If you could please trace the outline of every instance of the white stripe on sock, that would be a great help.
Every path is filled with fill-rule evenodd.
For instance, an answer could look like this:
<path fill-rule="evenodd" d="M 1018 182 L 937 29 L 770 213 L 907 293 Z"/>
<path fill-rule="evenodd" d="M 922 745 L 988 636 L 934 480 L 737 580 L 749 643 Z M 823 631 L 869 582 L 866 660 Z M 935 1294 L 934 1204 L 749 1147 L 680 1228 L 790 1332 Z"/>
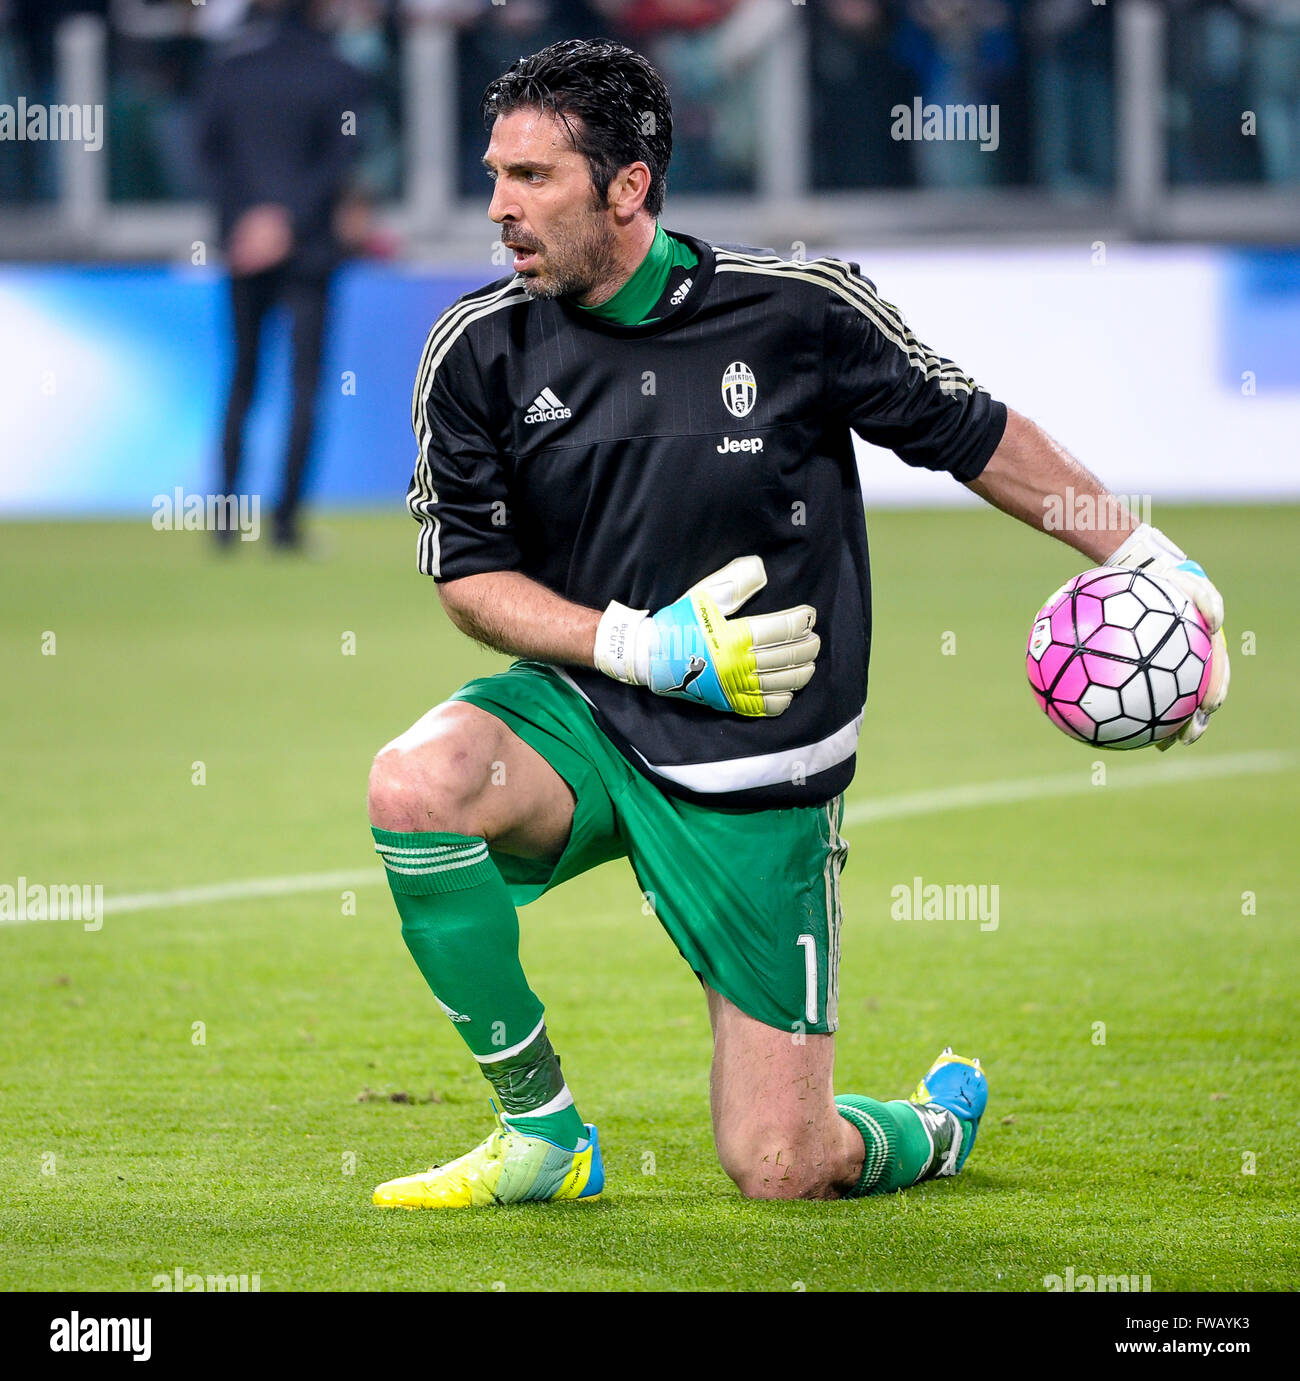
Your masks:
<path fill-rule="evenodd" d="M 394 855 L 409 859 L 424 857 L 435 858 L 461 855 L 468 851 L 485 847 L 485 840 L 477 840 L 465 844 L 441 846 L 430 848 L 402 847 L 376 843 L 375 850 L 382 855 Z"/>
<path fill-rule="evenodd" d="M 556 1113 L 574 1105 L 574 1099 L 566 1084 L 558 1095 L 539 1108 L 520 1113 L 502 1114 L 502 1120 L 508 1123 L 513 1119 L 542 1117 Z"/>
<path fill-rule="evenodd" d="M 431 876 L 441 872 L 448 871 L 474 865 L 487 860 L 488 855 L 485 849 L 482 854 L 459 861 L 428 867 L 404 868 L 391 863 L 385 863 L 386 868 L 391 872 L 403 875 L 416 876 Z"/>
<path fill-rule="evenodd" d="M 519 1053 L 535 1040 L 544 1028 L 545 1023 L 544 1016 L 527 1037 L 515 1045 L 490 1055 L 482 1056 L 475 1054 L 474 1058 L 481 1064 L 493 1064 L 509 1058 Z"/>

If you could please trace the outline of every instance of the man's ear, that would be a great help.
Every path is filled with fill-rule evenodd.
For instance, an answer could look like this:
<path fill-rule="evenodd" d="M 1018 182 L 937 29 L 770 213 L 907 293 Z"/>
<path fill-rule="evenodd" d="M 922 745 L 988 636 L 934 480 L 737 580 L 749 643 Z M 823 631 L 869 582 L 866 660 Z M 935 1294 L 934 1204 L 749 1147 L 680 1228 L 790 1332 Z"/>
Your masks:
<path fill-rule="evenodd" d="M 620 216 L 630 220 L 644 205 L 650 187 L 651 175 L 647 165 L 639 161 L 620 169 L 611 182 L 607 200 Z"/>

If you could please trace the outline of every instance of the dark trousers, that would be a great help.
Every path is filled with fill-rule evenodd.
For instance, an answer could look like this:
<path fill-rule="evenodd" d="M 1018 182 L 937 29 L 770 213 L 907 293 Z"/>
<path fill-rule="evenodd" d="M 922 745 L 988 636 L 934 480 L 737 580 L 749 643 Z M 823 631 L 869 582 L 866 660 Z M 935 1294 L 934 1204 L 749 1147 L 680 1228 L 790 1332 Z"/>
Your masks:
<path fill-rule="evenodd" d="M 254 394 L 263 327 L 267 311 L 279 302 L 289 314 L 291 325 L 292 371 L 292 410 L 280 496 L 275 511 L 275 535 L 282 540 L 294 538 L 314 427 L 329 285 L 328 276 L 300 277 L 282 267 L 230 280 L 236 351 L 223 432 L 223 493 L 235 494 L 241 467 L 245 420 Z"/>

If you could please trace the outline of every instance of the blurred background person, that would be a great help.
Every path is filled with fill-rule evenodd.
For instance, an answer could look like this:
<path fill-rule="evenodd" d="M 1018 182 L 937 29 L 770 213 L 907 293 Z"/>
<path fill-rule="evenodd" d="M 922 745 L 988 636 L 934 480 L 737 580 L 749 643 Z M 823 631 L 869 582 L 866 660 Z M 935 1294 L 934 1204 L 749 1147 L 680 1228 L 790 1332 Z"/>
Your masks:
<path fill-rule="evenodd" d="M 827 0 L 809 11 L 812 28 L 812 116 L 816 133 L 812 150 L 812 183 L 817 188 L 895 187 L 909 184 L 912 170 L 905 144 L 887 137 L 894 105 L 911 102 L 916 83 L 894 53 L 894 30 L 899 4 L 876 0 Z"/>
<path fill-rule="evenodd" d="M 760 96 L 754 62 L 762 46 L 777 34 L 790 8 L 777 0 L 668 0 L 597 0 L 597 6 L 616 30 L 612 35 L 643 53 L 663 75 L 673 94 L 673 147 L 672 188 L 678 191 L 737 192 L 752 189 L 755 165 L 756 103 Z"/>
<path fill-rule="evenodd" d="M 459 162 L 459 185 L 462 195 L 479 198 L 487 184 L 481 160 L 485 140 L 479 104 L 483 88 L 524 53 L 533 52 L 567 37 L 596 37 L 609 27 L 602 16 L 584 0 L 511 0 L 506 4 L 495 4 L 490 0 L 450 0 L 443 12 L 443 22 L 457 31 Z"/>
<path fill-rule="evenodd" d="M 1000 109 L 999 151 L 1003 149 L 1005 135 L 1012 135 L 1020 122 L 1007 118 L 1006 85 L 1016 71 L 1016 38 L 1011 7 L 1000 0 L 908 0 L 898 32 L 898 52 L 916 84 L 915 91 L 927 106 L 996 106 Z M 974 139 L 915 139 L 910 143 L 918 182 L 927 187 L 975 187 L 997 182 L 999 162 L 1006 163 L 1005 153 L 984 152 Z"/>
<path fill-rule="evenodd" d="M 376 200 L 397 198 L 402 191 L 400 114 L 401 96 L 396 49 L 397 9 L 394 0 L 332 0 L 335 52 L 365 75 L 369 93 L 364 128 L 359 135 L 361 150 L 355 178 L 367 205 Z"/>
<path fill-rule="evenodd" d="M 1238 7 L 1249 20 L 1246 64 L 1245 107 L 1256 112 L 1259 150 L 1264 177 L 1272 182 L 1289 183 L 1300 181 L 1300 0 L 1237 0 Z"/>
<path fill-rule="evenodd" d="M 1033 110 L 1033 167 L 1035 180 L 1057 191 L 1093 191 L 1114 182 L 1114 127 L 1112 106 L 1113 6 L 1095 6 L 1091 0 L 1033 0 L 1026 18 L 1028 46 L 1031 55 Z"/>
<path fill-rule="evenodd" d="M 331 277 L 347 250 L 339 233 L 338 214 L 351 189 L 351 174 L 359 153 L 358 127 L 369 92 L 360 72 L 337 55 L 324 28 L 325 7 L 311 0 L 260 0 L 251 8 L 255 21 L 209 70 L 200 99 L 199 148 L 219 214 L 221 245 L 229 267 L 235 355 L 222 436 L 222 493 L 237 494 L 245 423 L 254 392 L 263 326 L 269 310 L 279 303 L 291 317 L 292 407 L 281 489 L 274 513 L 273 540 L 281 549 L 300 545 L 299 513 L 310 455 Z M 227 545 L 234 533 L 217 534 Z"/>
<path fill-rule="evenodd" d="M 1251 24 L 1238 0 L 1168 0 L 1165 26 L 1168 39 L 1168 90 L 1164 116 L 1169 136 L 1168 174 L 1173 184 L 1216 184 L 1259 179 L 1259 140 L 1242 137 L 1242 114 L 1247 104 L 1245 64 Z"/>
<path fill-rule="evenodd" d="M 21 96 L 31 103 L 47 104 L 57 99 L 55 35 L 62 22 L 79 14 L 105 15 L 110 0 L 0 0 L 0 104 L 14 107 Z M 0 139 L 0 203 L 50 200 L 56 195 L 55 159 L 50 142 Z"/>

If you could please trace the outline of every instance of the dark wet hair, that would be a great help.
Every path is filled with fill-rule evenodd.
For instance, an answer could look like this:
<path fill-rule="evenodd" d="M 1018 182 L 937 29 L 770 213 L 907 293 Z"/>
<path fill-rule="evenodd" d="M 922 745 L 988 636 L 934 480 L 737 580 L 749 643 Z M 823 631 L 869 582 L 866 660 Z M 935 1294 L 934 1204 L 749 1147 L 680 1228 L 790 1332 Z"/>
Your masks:
<path fill-rule="evenodd" d="M 605 205 L 610 181 L 620 169 L 641 160 L 651 172 L 644 208 L 656 220 L 662 209 L 672 145 L 672 107 L 664 81 L 649 61 L 632 49 L 608 39 L 571 39 L 558 42 L 519 60 L 487 86 L 480 106 L 485 126 L 490 129 L 496 118 L 526 107 L 552 111 L 566 124 L 575 149 L 587 160 L 592 184 L 600 205 Z"/>

